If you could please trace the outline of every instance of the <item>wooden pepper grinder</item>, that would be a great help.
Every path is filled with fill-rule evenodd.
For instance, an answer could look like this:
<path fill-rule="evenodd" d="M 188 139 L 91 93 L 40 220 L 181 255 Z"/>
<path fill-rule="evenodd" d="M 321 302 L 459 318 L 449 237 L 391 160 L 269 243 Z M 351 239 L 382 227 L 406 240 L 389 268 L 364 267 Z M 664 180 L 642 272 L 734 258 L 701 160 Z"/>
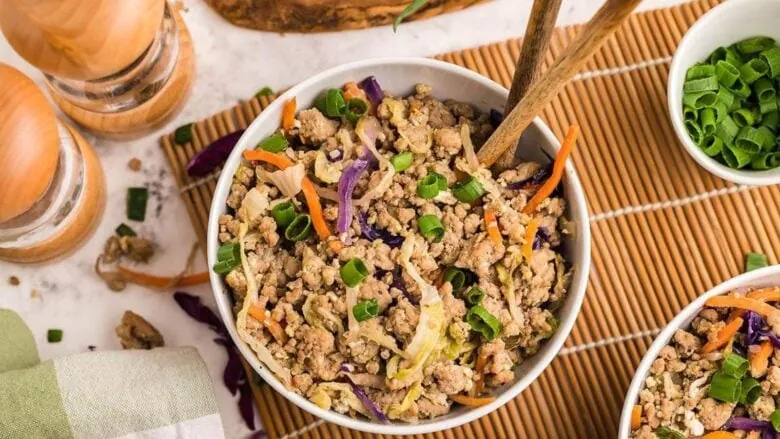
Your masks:
<path fill-rule="evenodd" d="M 23 58 L 43 72 L 52 97 L 62 111 L 85 128 L 101 135 L 118 138 L 136 137 L 161 125 L 179 110 L 188 96 L 194 75 L 194 54 L 190 35 L 179 13 L 164 0 L 1 0 L 0 5 L 0 27 L 9 43 Z"/>
<path fill-rule="evenodd" d="M 0 62 L 0 259 L 16 262 L 38 262 L 64 254 L 84 242 L 102 215 L 105 202 L 105 181 L 100 163 L 91 146 L 75 129 L 58 119 L 46 98 L 34 82 L 12 67 Z"/>

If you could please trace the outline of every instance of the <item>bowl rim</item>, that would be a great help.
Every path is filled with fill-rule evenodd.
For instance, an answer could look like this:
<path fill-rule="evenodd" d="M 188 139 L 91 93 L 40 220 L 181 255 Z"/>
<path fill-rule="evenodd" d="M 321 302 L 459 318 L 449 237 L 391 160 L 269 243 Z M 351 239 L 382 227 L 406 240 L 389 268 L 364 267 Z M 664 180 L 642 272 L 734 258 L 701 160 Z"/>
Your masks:
<path fill-rule="evenodd" d="M 324 410 L 303 397 L 286 389 L 276 377 L 261 364 L 254 353 L 238 336 L 232 309 L 220 299 L 227 291 L 220 276 L 209 270 L 210 282 L 220 315 L 232 339 L 241 354 L 266 383 L 288 400 L 300 408 L 323 420 L 348 428 L 371 433 L 401 435 L 430 433 L 456 427 L 475 420 L 499 408 L 527 388 L 550 364 L 567 339 L 580 312 L 587 286 L 591 260 L 590 225 L 584 190 L 571 160 L 566 165 L 567 192 L 566 199 L 570 206 L 580 212 L 580 217 L 575 219 L 577 226 L 577 239 L 581 244 L 579 255 L 580 269 L 576 271 L 567 299 L 572 308 L 567 320 L 562 320 L 555 334 L 546 343 L 548 347 L 536 366 L 497 396 L 496 400 L 484 406 L 466 411 L 454 417 L 417 424 L 381 424 L 373 421 L 349 417 L 330 410 Z M 219 226 L 218 221 L 228 193 L 233 174 L 240 162 L 242 152 L 250 146 L 249 140 L 267 118 L 278 118 L 284 103 L 301 91 L 337 75 L 356 69 L 398 64 L 413 67 L 426 67 L 436 71 L 446 71 L 466 78 L 505 96 L 509 94 L 505 88 L 490 79 L 470 70 L 447 62 L 424 58 L 406 57 L 383 57 L 343 64 L 326 70 L 314 75 L 290 88 L 271 103 L 245 130 L 224 165 L 215 189 L 209 213 L 207 232 L 207 258 L 209 268 L 215 263 Z M 555 150 L 560 149 L 560 143 L 547 125 L 538 117 L 532 122 Z"/>
<path fill-rule="evenodd" d="M 676 49 L 670 67 L 667 82 L 667 103 L 669 115 L 675 132 L 687 152 L 698 164 L 711 173 L 721 178 L 735 183 L 754 186 L 770 185 L 780 183 L 780 168 L 759 171 L 746 169 L 733 169 L 720 163 L 708 156 L 693 142 L 684 126 L 682 108 L 682 89 L 674 86 L 693 63 L 688 60 L 683 59 L 682 54 L 690 45 L 702 42 L 698 34 L 704 31 L 714 19 L 726 15 L 730 15 L 731 11 L 740 8 L 745 4 L 754 2 L 757 0 L 729 0 L 716 6 L 700 17 L 685 34 Z M 770 0 L 769 3 L 780 3 L 775 0 Z M 713 46 L 712 50 L 718 48 Z"/>
<path fill-rule="evenodd" d="M 621 414 L 618 438 L 628 438 L 630 434 L 631 411 L 637 399 L 639 392 L 652 364 L 658 356 L 662 348 L 666 346 L 676 331 L 687 324 L 703 307 L 706 301 L 713 296 L 722 295 L 751 283 L 760 283 L 763 278 L 774 276 L 780 276 L 780 264 L 766 267 L 745 273 L 732 278 L 719 284 L 697 298 L 679 312 L 664 328 L 656 337 L 638 365 L 626 394 Z"/>

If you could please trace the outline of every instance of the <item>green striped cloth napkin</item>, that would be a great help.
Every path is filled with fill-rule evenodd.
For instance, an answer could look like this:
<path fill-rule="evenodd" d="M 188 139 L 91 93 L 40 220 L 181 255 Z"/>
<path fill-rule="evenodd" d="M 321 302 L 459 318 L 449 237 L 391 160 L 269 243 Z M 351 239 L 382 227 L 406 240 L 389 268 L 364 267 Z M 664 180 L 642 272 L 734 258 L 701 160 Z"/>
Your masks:
<path fill-rule="evenodd" d="M 14 311 L 0 309 L 0 437 L 5 438 L 209 438 L 225 438 L 207 369 L 197 351 L 191 347 L 109 352 L 88 352 L 40 362 L 32 333 Z"/>

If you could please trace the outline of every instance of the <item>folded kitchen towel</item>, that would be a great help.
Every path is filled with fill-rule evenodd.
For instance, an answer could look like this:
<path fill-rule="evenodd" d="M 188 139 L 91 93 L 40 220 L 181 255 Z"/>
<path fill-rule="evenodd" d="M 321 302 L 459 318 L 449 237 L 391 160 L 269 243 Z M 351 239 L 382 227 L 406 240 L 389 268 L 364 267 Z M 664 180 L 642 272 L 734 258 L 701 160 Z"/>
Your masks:
<path fill-rule="evenodd" d="M 18 315 L 12 311 L 0 309 L 0 438 L 225 438 L 207 369 L 197 351 L 191 347 L 144 350 L 81 353 L 40 363 L 32 334 Z"/>

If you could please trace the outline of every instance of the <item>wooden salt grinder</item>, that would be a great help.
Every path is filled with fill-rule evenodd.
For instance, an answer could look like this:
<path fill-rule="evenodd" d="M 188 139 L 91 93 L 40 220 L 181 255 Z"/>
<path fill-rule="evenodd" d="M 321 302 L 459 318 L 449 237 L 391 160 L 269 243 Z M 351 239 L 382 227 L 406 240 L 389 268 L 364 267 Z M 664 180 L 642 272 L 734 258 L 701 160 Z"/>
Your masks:
<path fill-rule="evenodd" d="M 101 165 L 90 144 L 74 129 L 56 118 L 55 113 L 38 87 L 19 71 L 0 62 L 0 259 L 16 262 L 38 262 L 62 255 L 82 244 L 99 221 L 105 204 L 105 184 Z"/>
<path fill-rule="evenodd" d="M 52 97 L 62 111 L 85 128 L 103 136 L 118 138 L 137 137 L 161 125 L 179 110 L 188 97 L 194 75 L 194 51 L 189 33 L 177 10 L 162 0 L 2 0 L 0 4 L 0 28 L 11 45 L 23 58 L 43 72 Z"/>

